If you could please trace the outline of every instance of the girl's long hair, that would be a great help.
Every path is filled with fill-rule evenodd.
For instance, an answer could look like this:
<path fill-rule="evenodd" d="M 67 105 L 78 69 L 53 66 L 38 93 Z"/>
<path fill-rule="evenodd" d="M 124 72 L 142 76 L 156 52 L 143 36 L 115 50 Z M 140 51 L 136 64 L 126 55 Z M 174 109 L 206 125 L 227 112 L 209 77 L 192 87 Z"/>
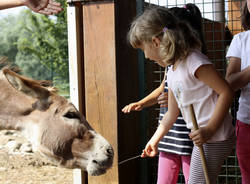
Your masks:
<path fill-rule="evenodd" d="M 250 14 L 247 6 L 247 2 L 245 2 L 242 13 L 241 18 L 242 26 L 245 31 L 250 30 Z"/>
<path fill-rule="evenodd" d="M 134 48 L 140 48 L 143 43 L 148 43 L 152 42 L 152 37 L 157 37 L 161 40 L 160 51 L 160 55 L 163 61 L 167 65 L 165 66 L 174 64 L 177 60 L 181 60 L 186 58 L 192 49 L 200 49 L 201 45 L 200 39 L 196 36 L 194 31 L 191 29 L 190 25 L 183 21 L 179 21 L 179 19 L 174 16 L 169 9 L 161 7 L 151 8 L 145 10 L 142 15 L 135 18 L 131 25 L 130 30 L 128 33 L 128 40 Z"/>
<path fill-rule="evenodd" d="M 200 40 L 202 44 L 201 51 L 203 54 L 207 54 L 207 50 L 204 38 L 203 29 L 203 22 L 202 15 L 199 8 L 194 4 L 193 3 L 189 3 L 182 7 L 173 7 L 169 9 L 171 13 L 179 19 L 179 21 L 183 21 L 189 24 L 195 33 L 195 34 Z"/>

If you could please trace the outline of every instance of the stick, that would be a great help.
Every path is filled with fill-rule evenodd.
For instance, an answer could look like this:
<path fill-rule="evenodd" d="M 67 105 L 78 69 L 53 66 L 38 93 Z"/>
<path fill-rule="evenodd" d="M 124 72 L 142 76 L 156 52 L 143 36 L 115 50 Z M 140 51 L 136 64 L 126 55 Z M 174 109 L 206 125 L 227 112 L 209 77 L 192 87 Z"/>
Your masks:
<path fill-rule="evenodd" d="M 203 170 L 205 176 L 206 184 L 210 184 L 210 180 L 209 179 L 207 165 L 205 156 L 204 151 L 202 146 L 197 147 L 199 148 L 201 158 L 202 162 Z M 194 129 L 194 130 L 198 130 L 199 129 L 195 115 L 192 103 L 189 108 L 190 108 L 190 112 L 191 116 Z"/>
<path fill-rule="evenodd" d="M 122 161 L 117 164 L 120 165 L 124 163 L 134 159 L 139 158 L 141 157 L 141 153 L 140 155 L 135 156 Z"/>

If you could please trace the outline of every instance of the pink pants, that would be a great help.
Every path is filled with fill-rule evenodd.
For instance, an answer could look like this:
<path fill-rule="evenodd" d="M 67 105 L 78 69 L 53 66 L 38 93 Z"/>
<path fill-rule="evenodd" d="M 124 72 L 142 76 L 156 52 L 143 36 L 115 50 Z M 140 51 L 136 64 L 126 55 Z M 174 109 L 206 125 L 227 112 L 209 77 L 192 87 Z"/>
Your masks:
<path fill-rule="evenodd" d="M 158 175 L 157 184 L 176 184 L 178 179 L 179 172 L 182 165 L 182 170 L 184 174 L 185 179 L 185 183 L 188 183 L 191 155 L 187 156 L 183 156 L 175 154 L 170 153 L 160 152 L 158 166 Z"/>
<path fill-rule="evenodd" d="M 236 147 L 237 156 L 241 172 L 242 180 L 242 184 L 250 184 L 250 143 L 250 125 L 243 123 L 238 120 L 237 119 L 236 126 L 236 134 L 237 138 Z"/>

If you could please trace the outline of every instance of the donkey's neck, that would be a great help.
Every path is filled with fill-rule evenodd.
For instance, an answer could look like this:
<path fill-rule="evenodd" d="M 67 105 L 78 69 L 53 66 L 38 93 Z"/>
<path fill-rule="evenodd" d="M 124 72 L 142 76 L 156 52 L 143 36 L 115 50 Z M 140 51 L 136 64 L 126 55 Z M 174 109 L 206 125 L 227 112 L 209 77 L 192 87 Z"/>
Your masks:
<path fill-rule="evenodd" d="M 0 122 L 0 129 L 11 129 L 18 130 L 22 129 L 22 121 L 26 115 L 32 111 L 32 100 L 21 93 L 11 86 L 11 85 L 3 74 L 4 73 L 0 72 Z"/>
<path fill-rule="evenodd" d="M 22 130 L 23 127 L 17 122 L 10 119 L 11 118 L 6 118 L 0 117 L 0 130 L 6 130 L 4 129 L 9 130 Z"/>

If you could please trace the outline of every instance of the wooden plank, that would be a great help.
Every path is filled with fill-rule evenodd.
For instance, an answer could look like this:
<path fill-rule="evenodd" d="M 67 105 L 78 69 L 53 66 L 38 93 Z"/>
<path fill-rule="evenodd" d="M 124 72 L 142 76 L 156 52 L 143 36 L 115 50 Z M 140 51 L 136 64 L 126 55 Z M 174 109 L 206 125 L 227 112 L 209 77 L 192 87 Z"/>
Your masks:
<path fill-rule="evenodd" d="M 84 86 L 82 81 L 83 77 L 82 78 L 83 73 L 82 68 L 82 60 L 83 58 L 82 53 L 83 55 L 82 46 L 82 17 L 80 16 L 82 11 L 81 10 L 81 6 L 68 6 L 67 9 L 68 32 L 68 37 L 69 59 L 69 67 L 70 89 L 70 99 L 73 104 L 79 109 L 79 111 L 83 113 L 84 109 L 83 108 L 83 90 L 82 90 Z M 74 169 L 73 172 L 73 180 L 74 184 L 85 184 L 85 174 L 82 170 L 78 169 Z"/>
<path fill-rule="evenodd" d="M 234 35 L 242 31 L 241 22 L 241 7 L 243 7 L 244 2 L 242 1 L 234 1 L 232 0 L 228 2 L 228 27 L 232 34 Z"/>
<path fill-rule="evenodd" d="M 88 177 L 89 184 L 113 184 L 118 182 L 117 152 L 117 105 L 116 67 L 115 31 L 114 12 L 114 3 L 105 3 L 103 4 L 89 4 L 83 5 L 84 41 L 84 64 L 85 71 L 86 111 L 86 116 L 92 127 L 110 142 L 114 149 L 115 154 L 113 167 L 104 175 L 100 176 Z"/>
<path fill-rule="evenodd" d="M 102 2 L 106 1 L 109 1 L 110 2 L 115 0 L 67 0 L 67 3 L 71 3 L 84 2 L 84 3 L 89 2 L 97 2 L 104 1 Z"/>
<path fill-rule="evenodd" d="M 138 99 L 139 93 L 138 86 L 138 72 L 137 51 L 128 45 L 126 38 L 127 31 L 132 20 L 136 13 L 136 1 L 132 0 L 124 1 L 106 2 L 86 3 L 83 5 L 84 45 L 85 89 L 86 93 L 86 115 L 88 120 L 95 130 L 102 134 L 111 144 L 114 148 L 115 154 L 113 166 L 105 175 L 96 177 L 89 177 L 88 183 L 91 184 L 137 184 L 140 179 L 140 164 L 141 159 L 137 159 L 118 166 L 118 162 L 134 156 L 140 154 L 142 147 L 140 144 L 140 135 L 139 113 L 132 113 L 128 115 L 123 114 L 121 110 L 125 105 Z"/>
<path fill-rule="evenodd" d="M 207 51 L 207 55 L 209 58 L 209 59 L 213 61 L 216 68 L 216 69 L 220 70 L 224 70 L 225 66 L 225 50 L 227 42 L 225 41 L 225 37 L 226 29 L 225 24 L 222 22 L 214 21 L 206 19 L 203 20 L 204 24 L 204 35 L 206 43 Z"/>

